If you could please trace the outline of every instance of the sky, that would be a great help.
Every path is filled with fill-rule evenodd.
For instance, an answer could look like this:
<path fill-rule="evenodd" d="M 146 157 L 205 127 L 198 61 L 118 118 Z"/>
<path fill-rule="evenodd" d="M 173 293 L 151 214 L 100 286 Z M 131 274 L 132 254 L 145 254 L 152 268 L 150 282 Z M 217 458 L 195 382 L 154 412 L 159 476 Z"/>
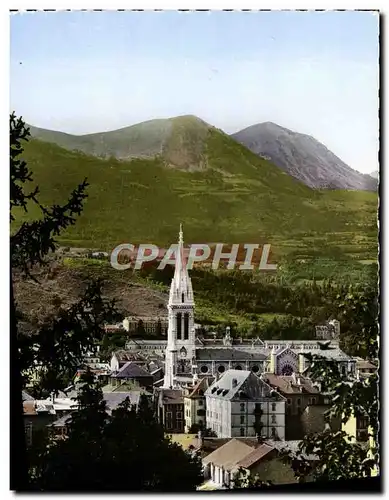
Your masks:
<path fill-rule="evenodd" d="M 10 107 L 30 124 L 44 128 L 79 134 L 112 130 L 151 119 L 193 114 L 229 134 L 254 124 L 269 121 L 316 138 L 354 169 L 367 173 L 378 170 L 379 104 L 379 19 L 377 14 L 355 11 L 339 12 L 107 12 L 43 12 L 11 15 Z"/>

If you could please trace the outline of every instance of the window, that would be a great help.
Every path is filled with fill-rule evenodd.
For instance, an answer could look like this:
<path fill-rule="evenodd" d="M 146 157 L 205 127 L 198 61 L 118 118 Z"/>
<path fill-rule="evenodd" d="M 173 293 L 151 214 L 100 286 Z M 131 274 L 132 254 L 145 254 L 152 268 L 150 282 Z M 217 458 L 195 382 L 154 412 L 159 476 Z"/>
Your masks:
<path fill-rule="evenodd" d="M 218 372 L 221 373 L 223 373 L 225 371 L 225 367 L 222 365 L 221 364 L 218 368 Z"/>
<path fill-rule="evenodd" d="M 255 412 L 259 413 L 260 412 L 262 411 L 262 405 L 260 403 L 256 403 L 255 406 Z"/>
<path fill-rule="evenodd" d="M 275 427 L 272 427 L 271 430 L 271 435 L 273 438 L 276 437 L 276 431 Z"/>
<path fill-rule="evenodd" d="M 301 400 L 299 397 L 297 400 L 297 406 L 300 406 L 301 404 Z"/>
<path fill-rule="evenodd" d="M 197 410 L 197 416 L 205 416 L 205 411 L 204 409 L 201 409 Z"/>
<path fill-rule="evenodd" d="M 203 406 L 204 403 L 202 399 L 200 399 L 199 401 L 198 399 L 198 404 L 199 406 Z"/>
<path fill-rule="evenodd" d="M 184 339 L 187 340 L 188 340 L 189 336 L 189 313 L 185 313 L 184 316 Z"/>
<path fill-rule="evenodd" d="M 242 369 L 241 365 L 238 365 L 234 367 L 236 368 L 234 369 L 238 370 L 242 370 Z"/>
<path fill-rule="evenodd" d="M 245 430 L 242 426 L 240 429 L 240 436 L 245 436 Z"/>
<path fill-rule="evenodd" d="M 259 371 L 259 367 L 256 365 L 255 364 L 252 368 L 252 370 L 255 374 L 256 373 Z"/>
<path fill-rule="evenodd" d="M 288 398 L 287 400 L 287 404 L 290 405 L 291 403 L 291 399 Z"/>
<path fill-rule="evenodd" d="M 176 418 L 181 420 L 183 417 L 183 415 L 181 411 L 177 411 L 179 412 L 176 412 Z"/>
<path fill-rule="evenodd" d="M 205 365 L 201 366 L 201 369 L 200 369 L 202 373 L 207 373 L 208 371 L 208 367 Z"/>
<path fill-rule="evenodd" d="M 185 300 L 184 299 L 184 293 L 182 293 L 182 302 L 183 304 Z"/>
<path fill-rule="evenodd" d="M 166 412 L 166 419 L 172 419 L 172 412 Z"/>
<path fill-rule="evenodd" d="M 176 333 L 177 339 L 181 339 L 182 333 L 182 325 L 181 318 L 182 320 L 182 315 L 181 313 L 177 313 L 176 318 Z"/>
<path fill-rule="evenodd" d="M 277 423 L 276 416 L 274 415 L 270 416 L 273 417 L 271 419 L 271 423 Z"/>
<path fill-rule="evenodd" d="M 244 415 L 241 415 L 240 418 L 240 423 L 243 424 L 245 423 L 245 419 Z"/>
<path fill-rule="evenodd" d="M 272 403 L 272 411 L 276 411 L 276 403 Z"/>
<path fill-rule="evenodd" d="M 240 403 L 240 411 L 245 411 L 245 403 Z"/>

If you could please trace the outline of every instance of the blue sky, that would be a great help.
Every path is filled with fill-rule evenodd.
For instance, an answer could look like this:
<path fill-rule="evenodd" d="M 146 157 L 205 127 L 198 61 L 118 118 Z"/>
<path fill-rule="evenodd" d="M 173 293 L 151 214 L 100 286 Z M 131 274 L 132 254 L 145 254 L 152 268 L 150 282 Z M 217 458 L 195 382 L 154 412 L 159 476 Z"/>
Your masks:
<path fill-rule="evenodd" d="M 115 129 L 150 119 L 193 114 L 229 133 L 259 122 L 268 121 L 314 136 L 352 167 L 367 173 L 378 168 L 378 151 L 379 25 L 378 16 L 364 12 L 191 12 L 59 12 L 18 14 L 11 16 L 10 106 L 32 125 L 79 134 Z"/>

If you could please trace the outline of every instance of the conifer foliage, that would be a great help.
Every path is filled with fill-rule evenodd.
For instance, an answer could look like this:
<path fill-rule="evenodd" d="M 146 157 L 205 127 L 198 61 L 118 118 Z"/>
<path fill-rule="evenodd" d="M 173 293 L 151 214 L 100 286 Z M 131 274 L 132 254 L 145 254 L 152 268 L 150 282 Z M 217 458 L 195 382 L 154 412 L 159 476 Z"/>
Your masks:
<path fill-rule="evenodd" d="M 155 420 L 150 400 L 142 394 L 137 405 L 133 404 L 128 397 L 115 409 L 110 412 L 103 398 L 103 394 L 90 373 L 86 373 L 82 379 L 78 399 L 79 409 L 73 413 L 68 421 L 67 438 L 55 441 L 48 449 L 41 461 L 33 486 L 36 491 L 143 491 L 178 492 L 193 491 L 203 481 L 200 457 L 191 455 L 165 437 L 163 429 Z"/>

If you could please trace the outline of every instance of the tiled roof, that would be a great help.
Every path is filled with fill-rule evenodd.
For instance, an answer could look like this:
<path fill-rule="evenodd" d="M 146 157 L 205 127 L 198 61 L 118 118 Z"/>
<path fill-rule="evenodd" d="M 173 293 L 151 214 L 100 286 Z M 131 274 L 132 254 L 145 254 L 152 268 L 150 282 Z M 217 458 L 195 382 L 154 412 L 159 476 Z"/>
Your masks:
<path fill-rule="evenodd" d="M 277 375 L 270 373 L 266 373 L 262 375 L 262 379 L 271 386 L 275 387 L 283 393 L 288 394 L 300 393 L 302 392 L 310 394 L 319 394 L 319 389 L 313 385 L 312 380 L 306 377 L 300 376 L 287 376 Z M 298 384 L 298 380 L 300 380 L 300 384 Z"/>
<path fill-rule="evenodd" d="M 241 460 L 237 463 L 237 467 L 242 467 L 247 469 L 258 462 L 260 460 L 269 453 L 274 450 L 274 448 L 266 444 L 262 444 L 255 449 Z"/>
<path fill-rule="evenodd" d="M 119 362 L 138 361 L 144 360 L 144 357 L 138 352 L 133 352 L 125 350 L 118 350 L 113 353 L 113 355 L 115 355 Z"/>
<path fill-rule="evenodd" d="M 237 463 L 247 456 L 253 451 L 253 447 L 249 446 L 249 445 L 235 439 L 230 439 L 227 443 L 220 447 L 203 459 L 203 464 L 206 465 L 209 463 L 211 463 L 217 466 L 222 467 L 226 470 L 231 470 L 235 468 Z"/>
<path fill-rule="evenodd" d="M 363 360 L 357 360 L 356 364 L 356 368 L 359 369 L 376 369 L 376 366 L 374 365 L 370 362 L 362 359 Z"/>
<path fill-rule="evenodd" d="M 129 362 L 127 362 L 122 368 L 121 367 L 117 374 L 113 375 L 113 377 L 118 378 L 134 378 L 149 377 L 151 376 L 149 372 L 143 368 L 132 361 Z"/>
<path fill-rule="evenodd" d="M 213 383 L 206 391 L 206 396 L 229 400 L 238 398 L 241 399 L 249 399 L 256 400 L 270 398 L 274 401 L 280 401 L 285 399 L 281 395 L 274 390 L 259 377 L 250 371 L 242 370 L 229 370 L 223 374 L 221 378 Z"/>
<path fill-rule="evenodd" d="M 161 391 L 161 395 L 163 403 L 168 404 L 182 404 L 183 402 L 183 393 L 181 390 L 177 389 L 166 389 L 162 388 Z"/>
<path fill-rule="evenodd" d="M 205 377 L 201 379 L 200 379 L 191 392 L 186 397 L 190 398 L 194 397 L 201 396 L 200 391 L 203 391 L 203 395 L 214 380 L 214 377 Z"/>

